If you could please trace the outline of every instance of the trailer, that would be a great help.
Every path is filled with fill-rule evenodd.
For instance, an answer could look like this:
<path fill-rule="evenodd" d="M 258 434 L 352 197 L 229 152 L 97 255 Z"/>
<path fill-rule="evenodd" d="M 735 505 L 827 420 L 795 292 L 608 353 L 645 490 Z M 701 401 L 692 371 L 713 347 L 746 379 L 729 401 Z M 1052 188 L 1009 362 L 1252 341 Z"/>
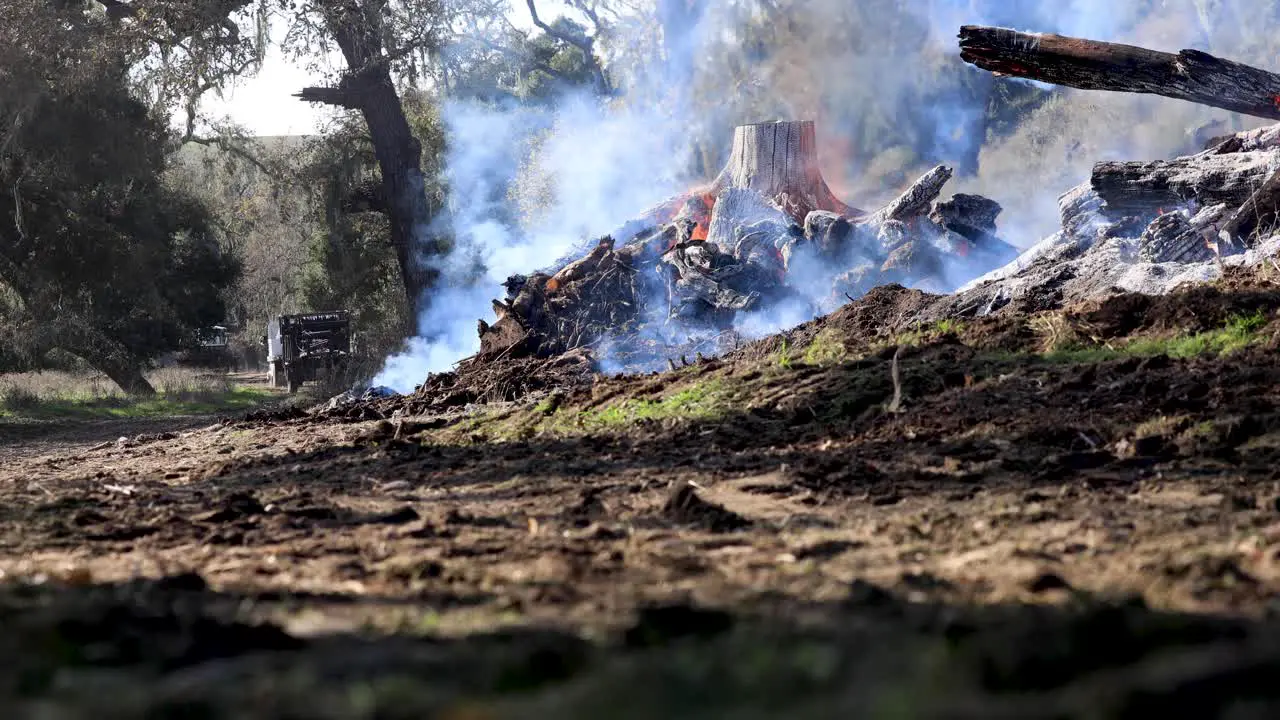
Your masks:
<path fill-rule="evenodd" d="M 267 335 L 269 379 L 272 387 L 287 387 L 290 393 L 296 392 L 303 383 L 316 380 L 324 375 L 335 375 L 345 370 L 351 351 L 350 313 L 344 311 L 324 312 L 280 316 L 269 321 Z"/>

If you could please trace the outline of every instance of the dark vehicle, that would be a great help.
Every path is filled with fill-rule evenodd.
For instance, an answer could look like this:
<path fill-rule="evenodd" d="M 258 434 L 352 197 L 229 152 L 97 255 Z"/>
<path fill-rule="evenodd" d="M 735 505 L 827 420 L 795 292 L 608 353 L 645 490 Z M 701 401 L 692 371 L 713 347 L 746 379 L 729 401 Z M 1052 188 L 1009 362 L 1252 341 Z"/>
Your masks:
<path fill-rule="evenodd" d="M 346 311 L 327 312 L 280 316 L 269 323 L 267 339 L 270 380 L 274 387 L 288 387 L 290 392 L 296 392 L 304 382 L 316 380 L 321 374 L 340 372 L 345 368 L 351 349 L 350 318 Z"/>

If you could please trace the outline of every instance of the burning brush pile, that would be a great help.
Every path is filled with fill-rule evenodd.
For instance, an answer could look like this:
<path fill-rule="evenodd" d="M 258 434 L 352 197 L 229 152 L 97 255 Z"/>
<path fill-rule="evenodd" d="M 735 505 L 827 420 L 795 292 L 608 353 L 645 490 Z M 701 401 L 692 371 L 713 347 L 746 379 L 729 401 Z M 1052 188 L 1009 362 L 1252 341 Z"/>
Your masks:
<path fill-rule="evenodd" d="M 761 329 L 803 321 L 830 310 L 876 286 L 894 283 L 942 292 L 1016 258 L 1016 250 L 995 235 L 1000 206 L 987 198 L 965 194 L 938 201 L 952 170 L 941 166 L 931 170 L 887 206 L 869 214 L 837 199 L 819 172 L 814 123 L 805 121 L 748 125 L 735 129 L 731 160 L 713 183 L 660 204 L 597 243 L 582 256 L 543 272 L 509 278 L 506 298 L 494 301 L 495 322 L 480 321 L 481 358 L 546 357 L 584 348 L 613 359 L 618 369 L 646 369 L 676 356 L 722 352 L 740 339 L 736 329 L 758 317 Z"/>
<path fill-rule="evenodd" d="M 1098 163 L 1087 182 L 1061 196 L 1061 230 L 1021 255 L 997 236 L 998 203 L 967 194 L 939 200 L 952 171 L 940 166 L 923 175 L 892 202 L 870 213 L 837 200 L 820 173 L 813 122 L 780 122 L 737 127 L 729 163 L 713 183 L 660 204 L 567 261 L 543 272 L 509 278 L 506 297 L 493 303 L 496 321 L 479 323 L 481 351 L 450 372 L 431 376 L 410 399 L 359 408 L 362 417 L 463 407 L 471 403 L 501 402 L 586 380 L 600 370 L 654 370 L 680 359 L 734 349 L 745 327 L 762 333 L 799 324 L 883 285 L 896 284 L 941 293 L 924 299 L 904 323 L 1051 309 L 1120 292 L 1162 294 L 1188 282 L 1203 282 L 1223 275 L 1225 268 L 1271 262 L 1280 249 L 1280 125 L 1219 138 L 1198 154 L 1167 160 Z M 1189 50 L 1174 54 L 1054 35 L 1037 35 L 970 25 L 960 31 L 961 58 L 994 73 L 1084 89 L 1157 94 L 1280 121 L 1280 75 Z"/>

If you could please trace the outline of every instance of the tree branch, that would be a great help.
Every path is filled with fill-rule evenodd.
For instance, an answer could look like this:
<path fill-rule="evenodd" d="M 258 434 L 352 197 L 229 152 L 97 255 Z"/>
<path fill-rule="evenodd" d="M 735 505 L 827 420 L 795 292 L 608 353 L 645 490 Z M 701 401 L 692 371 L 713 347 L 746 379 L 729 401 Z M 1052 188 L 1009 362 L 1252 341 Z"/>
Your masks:
<path fill-rule="evenodd" d="M 273 177 L 277 177 L 278 173 L 259 159 L 255 155 L 239 145 L 221 137 L 204 137 L 188 135 L 183 138 L 183 143 L 191 143 L 208 147 L 216 147 L 224 151 L 241 158 L 249 162 L 263 172 Z"/>
<path fill-rule="evenodd" d="M 309 102 L 335 106 L 353 110 L 361 109 L 363 93 L 355 88 L 341 87 L 307 87 L 292 95 L 305 102 Z"/>
<path fill-rule="evenodd" d="M 579 49 L 584 54 L 584 60 L 589 67 L 598 93 L 603 96 L 612 95 L 612 90 L 600 64 L 594 54 L 594 39 L 590 37 L 578 38 L 557 29 L 540 19 L 537 10 L 535 0 L 525 0 L 534 24 L 548 35 Z"/>

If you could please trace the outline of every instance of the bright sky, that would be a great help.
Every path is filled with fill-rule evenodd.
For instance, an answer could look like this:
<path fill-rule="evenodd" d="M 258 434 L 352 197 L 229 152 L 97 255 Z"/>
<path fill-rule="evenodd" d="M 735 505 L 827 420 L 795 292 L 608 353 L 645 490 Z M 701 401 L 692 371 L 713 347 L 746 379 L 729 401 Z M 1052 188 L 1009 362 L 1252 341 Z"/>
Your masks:
<path fill-rule="evenodd" d="M 312 134 L 334 111 L 326 107 L 300 101 L 291 96 L 304 87 L 325 84 L 327 79 L 320 75 L 314 75 L 286 58 L 276 48 L 274 42 L 257 77 L 241 81 L 236 87 L 227 89 L 222 98 L 211 95 L 205 99 L 202 110 L 214 117 L 229 117 L 255 135 L 266 136 Z M 518 1 L 512 2 L 512 22 L 520 27 L 532 28 L 532 23 L 526 3 Z M 549 21 L 563 10 L 563 2 L 545 0 L 538 5 L 540 17 Z M 283 28 L 275 27 L 272 35 L 283 32 Z M 335 57 L 332 61 L 341 64 L 341 57 Z"/>

